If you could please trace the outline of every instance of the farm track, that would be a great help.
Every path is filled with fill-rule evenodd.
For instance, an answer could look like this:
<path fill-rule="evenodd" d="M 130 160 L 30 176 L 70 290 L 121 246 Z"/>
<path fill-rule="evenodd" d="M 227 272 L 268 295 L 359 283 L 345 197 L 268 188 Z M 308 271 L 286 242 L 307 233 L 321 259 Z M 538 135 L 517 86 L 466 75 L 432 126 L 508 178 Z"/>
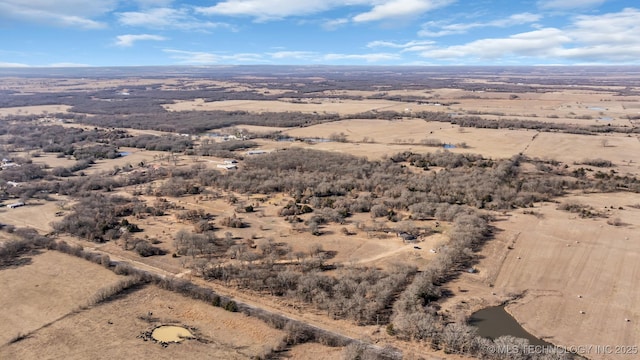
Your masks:
<path fill-rule="evenodd" d="M 384 351 L 383 347 L 373 344 L 365 339 L 369 334 L 353 330 L 358 329 L 370 330 L 370 328 L 359 328 L 342 320 L 333 321 L 327 319 L 309 306 L 296 306 L 284 300 L 273 300 L 267 296 L 242 292 L 222 285 L 191 277 L 190 271 L 185 271 L 178 273 L 171 272 L 156 266 L 150 265 L 127 256 L 108 252 L 95 247 L 83 247 L 84 250 L 100 254 L 105 254 L 109 256 L 113 265 L 121 264 L 127 264 L 137 270 L 162 278 L 179 278 L 187 280 L 198 286 L 211 289 L 220 296 L 225 296 L 235 301 L 238 305 L 241 311 L 246 309 L 250 313 L 262 312 L 274 316 L 302 324 L 315 333 L 322 333 L 330 335 L 333 339 L 340 339 L 346 343 L 357 342 L 367 346 L 379 354 Z M 403 354 L 397 350 L 392 356 L 400 360 Z M 434 356 L 422 355 L 426 359 L 441 359 L 441 357 Z M 79 241 L 72 241 L 78 245 L 83 246 Z"/>

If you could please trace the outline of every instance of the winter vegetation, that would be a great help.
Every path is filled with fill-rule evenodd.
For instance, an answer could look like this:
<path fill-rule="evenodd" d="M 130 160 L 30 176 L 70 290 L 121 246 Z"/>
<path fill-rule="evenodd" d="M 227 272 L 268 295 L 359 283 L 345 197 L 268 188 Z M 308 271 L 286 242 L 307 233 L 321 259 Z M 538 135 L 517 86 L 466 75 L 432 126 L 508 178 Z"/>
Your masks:
<path fill-rule="evenodd" d="M 72 92 L 33 93 L 17 96 L 18 90 L 7 91 L 0 106 L 69 105 L 69 112 L 36 115 L 15 113 L 0 118 L 1 155 L 0 198 L 4 205 L 21 202 L 21 209 L 2 207 L 0 225 L 0 271 L 28 266 L 31 257 L 50 250 L 80 257 L 112 271 L 123 279 L 100 288 L 84 307 L 100 307 L 151 285 L 232 312 L 252 316 L 287 334 L 279 345 L 265 350 L 258 358 L 277 358 L 297 345 L 310 342 L 342 348 L 346 359 L 399 359 L 402 351 L 426 349 L 442 356 L 453 354 L 500 360 L 508 356 L 494 351 L 499 345 L 513 349 L 508 358 L 572 359 L 559 348 L 544 354 L 527 354 L 527 340 L 506 336 L 490 339 L 479 336 L 476 328 L 467 321 L 471 312 L 452 285 L 487 261 L 501 262 L 514 247 L 512 242 L 494 253 L 482 251 L 502 241 L 500 223 L 516 212 L 536 221 L 548 220 L 538 208 L 544 203 L 577 220 L 602 220 L 622 232 L 630 223 L 621 206 L 601 207 L 572 199 L 579 193 L 640 193 L 636 158 L 612 152 L 639 132 L 632 117 L 612 125 L 587 121 L 587 109 L 557 121 L 476 106 L 460 112 L 455 106 L 485 99 L 518 103 L 535 92 L 550 92 L 563 84 L 561 78 L 515 81 L 489 85 L 453 76 L 446 83 L 436 78 L 428 85 L 416 85 L 415 76 L 379 74 L 366 79 L 326 74 L 325 80 L 272 78 L 267 85 L 275 92 L 251 91 L 252 86 L 264 87 L 266 81 L 245 77 L 240 90 L 235 85 L 165 89 L 158 85 Z M 389 108 L 360 112 L 213 110 L 168 110 L 168 105 L 195 100 L 204 103 L 247 100 L 295 105 L 342 101 L 389 101 Z M 505 156 L 488 156 L 465 141 L 453 142 L 428 133 L 444 128 L 456 135 L 472 131 L 530 132 L 530 143 Z M 531 155 L 528 151 L 543 133 L 607 140 L 595 155 L 580 151 L 571 158 Z M 364 139 L 354 137 L 348 127 L 329 132 L 327 137 L 290 136 L 286 131 L 352 120 L 371 120 L 372 134 Z M 410 118 L 434 129 L 401 141 L 373 140 L 377 122 L 400 124 Z M 582 85 L 609 98 L 630 95 L 596 82 Z M 19 211 L 34 213 L 36 205 L 51 213 L 21 227 Z M 372 331 L 381 347 L 352 334 L 361 332 Z M 443 98 L 444 86 L 460 90 L 454 98 Z M 126 89 L 131 96 L 114 100 L 114 93 Z M 384 152 L 384 156 L 362 156 L 368 149 Z M 16 344 L 27 339 L 27 335 L 14 339 Z M 481 285 L 492 288 L 493 279 Z"/>

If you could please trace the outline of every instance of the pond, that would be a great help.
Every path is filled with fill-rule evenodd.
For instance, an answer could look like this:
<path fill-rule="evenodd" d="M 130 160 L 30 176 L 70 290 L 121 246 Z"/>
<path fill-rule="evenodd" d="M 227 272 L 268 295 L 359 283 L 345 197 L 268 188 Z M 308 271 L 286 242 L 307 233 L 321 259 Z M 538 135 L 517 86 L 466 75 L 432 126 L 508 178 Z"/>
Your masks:
<path fill-rule="evenodd" d="M 187 329 L 183 327 L 179 326 L 167 325 L 163 325 L 165 326 L 160 326 L 154 329 L 151 335 L 153 339 L 157 341 L 166 343 L 173 342 L 180 342 L 186 339 L 194 338 L 193 334 Z"/>
<path fill-rule="evenodd" d="M 495 339 L 499 337 L 508 335 L 520 338 L 524 338 L 528 340 L 531 345 L 539 345 L 554 346 L 549 343 L 537 338 L 523 329 L 520 325 L 504 308 L 504 306 L 496 306 L 483 309 L 472 314 L 469 321 L 470 325 L 477 327 L 479 335 L 486 338 Z"/>

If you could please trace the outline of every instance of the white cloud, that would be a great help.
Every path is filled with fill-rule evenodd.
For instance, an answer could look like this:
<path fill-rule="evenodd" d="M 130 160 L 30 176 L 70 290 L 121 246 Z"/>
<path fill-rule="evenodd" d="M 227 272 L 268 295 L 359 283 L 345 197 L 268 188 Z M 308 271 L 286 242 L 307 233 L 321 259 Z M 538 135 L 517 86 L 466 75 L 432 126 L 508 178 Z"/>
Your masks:
<path fill-rule="evenodd" d="M 359 22 L 377 21 L 390 18 L 409 17 L 419 15 L 428 11 L 448 5 L 454 2 L 454 0 L 393 0 L 389 1 L 385 1 L 375 5 L 370 11 L 356 15 L 352 21 Z"/>
<path fill-rule="evenodd" d="M 435 43 L 436 42 L 424 40 L 426 41 L 411 41 L 404 43 L 399 43 L 387 41 L 374 41 L 367 44 L 367 48 L 371 48 L 386 47 L 390 48 L 401 49 L 401 52 L 416 52 L 425 51 L 433 48 Z"/>
<path fill-rule="evenodd" d="M 586 8 L 598 6 L 607 1 L 605 0 L 541 0 L 536 3 L 541 8 L 546 9 L 561 10 L 565 10 Z"/>
<path fill-rule="evenodd" d="M 118 22 L 124 25 L 144 27 L 156 29 L 170 29 L 193 30 L 198 30 L 218 28 L 222 27 L 227 28 L 232 28 L 231 24 L 202 21 L 191 15 L 188 9 L 184 8 L 179 9 L 167 8 L 153 8 L 142 11 L 117 13 Z"/>
<path fill-rule="evenodd" d="M 62 67 L 66 68 L 75 67 L 89 67 L 92 65 L 77 63 L 66 62 L 62 62 L 60 63 L 55 63 L 47 65 L 47 67 Z"/>
<path fill-rule="evenodd" d="M 295 0 L 228 0 L 220 2 L 215 5 L 208 7 L 197 7 L 195 10 L 203 14 L 212 15 L 243 16 L 255 17 L 259 21 L 263 21 L 279 19 L 292 16 L 299 16 L 317 13 L 328 10 L 340 2 L 333 0 L 309 0 L 305 1 Z"/>
<path fill-rule="evenodd" d="M 314 59 L 312 58 L 317 58 L 318 54 L 314 52 L 306 51 L 279 51 L 272 53 L 268 53 L 268 55 L 275 59 L 281 60 L 284 59 L 307 60 Z"/>
<path fill-rule="evenodd" d="M 524 58 L 539 59 L 545 62 L 598 63 L 637 63 L 640 55 L 640 10 L 629 8 L 616 13 L 611 13 L 599 15 L 584 15 L 574 16 L 566 28 L 544 28 L 528 32 L 516 34 L 502 38 L 481 39 L 464 44 L 435 48 L 422 52 L 422 56 L 430 59 L 465 60 L 498 60 L 508 58 Z"/>
<path fill-rule="evenodd" d="M 131 34 L 125 35 L 120 35 L 116 37 L 116 46 L 125 47 L 132 47 L 135 42 L 140 41 L 162 41 L 167 40 L 165 37 L 157 35 L 145 34 L 139 34 L 135 35 Z"/>
<path fill-rule="evenodd" d="M 600 15 L 583 15 L 575 17 L 573 24 L 567 30 L 567 34 L 575 40 L 573 46 L 558 50 L 555 55 L 563 58 L 594 61 L 637 62 L 640 56 L 640 10 L 628 8 L 620 12 Z"/>
<path fill-rule="evenodd" d="M 216 64 L 226 64 L 249 63 L 264 63 L 264 57 L 260 54 L 251 53 L 227 54 L 221 54 L 205 52 L 188 51 L 171 49 L 164 49 L 163 52 L 170 54 L 171 58 L 177 60 L 183 64 L 193 64 L 197 65 Z"/>
<path fill-rule="evenodd" d="M 373 62 L 389 61 L 398 60 L 401 58 L 398 54 L 386 53 L 357 54 L 347 54 L 332 53 L 321 56 L 321 59 L 327 61 L 350 60 L 365 61 L 370 63 Z"/>
<path fill-rule="evenodd" d="M 569 30 L 572 35 L 577 41 L 589 44 L 611 44 L 632 45 L 640 43 L 640 10 L 636 9 L 628 8 L 620 12 L 600 15 L 585 15 L 577 16 Z"/>
<path fill-rule="evenodd" d="M 232 54 L 211 52 L 190 51 L 171 49 L 162 50 L 172 58 L 183 64 L 205 65 L 210 64 L 266 64 L 285 63 L 289 60 L 300 60 L 309 61 L 315 63 L 323 63 L 327 64 L 336 63 L 343 63 L 346 61 L 365 61 L 369 63 L 396 61 L 402 58 L 398 54 L 384 53 L 360 54 L 348 54 L 332 53 L 326 54 L 310 51 L 288 51 L 286 50 L 261 54 L 257 53 L 240 53 Z"/>
<path fill-rule="evenodd" d="M 427 58 L 452 59 L 471 57 L 486 59 L 494 59 L 506 56 L 537 56 L 558 47 L 571 41 L 571 39 L 560 30 L 553 28 L 546 28 L 538 30 L 513 35 L 506 38 L 493 38 L 477 40 L 463 45 L 459 45 L 425 51 L 422 55 Z"/>
<path fill-rule="evenodd" d="M 21 67 L 19 68 L 29 67 L 29 65 L 21 63 L 3 62 L 0 61 L 0 68 L 14 68 Z"/>
<path fill-rule="evenodd" d="M 163 7 L 169 6 L 173 1 L 174 0 L 135 0 L 135 3 L 140 7 L 144 8 Z"/>
<path fill-rule="evenodd" d="M 490 27 L 501 27 L 501 28 L 532 23 L 539 21 L 542 17 L 541 15 L 529 13 L 520 13 L 518 14 L 514 14 L 506 18 L 493 20 L 488 22 L 460 23 L 449 24 L 437 21 L 433 21 L 423 24 L 423 29 L 417 33 L 418 35 L 424 37 L 437 37 L 449 35 L 466 33 L 470 30 L 475 28 Z"/>
<path fill-rule="evenodd" d="M 32 0 L 28 1 L 20 0 L 2 0 L 0 3 L 0 18 L 4 18 L 22 21 L 26 21 L 72 27 L 89 28 L 101 28 L 107 25 L 94 19 L 103 15 L 113 10 L 117 6 L 118 0 Z"/>
<path fill-rule="evenodd" d="M 345 18 L 340 18 L 338 19 L 334 19 L 326 21 L 323 25 L 323 27 L 327 30 L 335 30 L 349 23 L 350 21 L 349 19 Z"/>
<path fill-rule="evenodd" d="M 333 0 L 308 0 L 304 1 L 296 0 L 227 0 L 208 7 L 197 7 L 196 11 L 209 15 L 244 16 L 252 17 L 259 21 L 265 21 L 281 19 L 287 17 L 302 16 L 319 13 L 340 7 L 367 7 L 371 10 L 358 14 L 350 19 L 355 22 L 377 21 L 386 19 L 419 15 L 423 13 L 452 3 L 457 0 Z M 324 26 L 333 26 L 345 24 L 345 19 L 338 19 L 336 23 L 329 22 Z"/>

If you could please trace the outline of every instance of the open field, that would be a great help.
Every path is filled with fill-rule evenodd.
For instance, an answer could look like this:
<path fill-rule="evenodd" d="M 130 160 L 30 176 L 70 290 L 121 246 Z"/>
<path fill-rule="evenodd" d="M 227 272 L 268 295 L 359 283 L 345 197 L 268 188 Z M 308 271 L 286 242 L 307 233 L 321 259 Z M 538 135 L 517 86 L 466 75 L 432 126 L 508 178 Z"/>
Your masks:
<path fill-rule="evenodd" d="M 5 208 L 0 209 L 0 219 L 2 219 L 2 223 L 12 225 L 19 227 L 28 227 L 36 229 L 43 233 L 47 233 L 52 230 L 51 223 L 60 219 L 55 215 L 62 210 L 61 206 L 68 205 L 68 199 L 63 196 L 51 196 L 52 201 L 32 200 L 27 202 L 25 206 L 18 207 L 13 209 Z M 11 203 L 16 201 L 9 201 L 6 203 Z"/>
<path fill-rule="evenodd" d="M 246 359 L 263 353 L 279 345 L 285 333 L 270 328 L 260 321 L 241 314 L 229 312 L 198 301 L 188 299 L 180 295 L 150 286 L 143 289 L 128 291 L 111 301 L 72 313 L 32 333 L 22 341 L 0 347 L 0 356 L 7 358 L 31 359 L 42 358 L 50 359 L 62 357 L 69 359 L 108 359 L 128 357 L 132 354 L 146 358 L 171 359 L 187 357 L 197 359 L 223 358 L 228 359 Z M 196 334 L 201 340 L 187 340 L 180 344 L 171 344 L 166 347 L 152 341 L 144 341 L 139 336 L 143 333 L 163 324 L 178 324 L 197 329 Z M 64 284 L 56 284 L 58 289 L 64 289 Z"/>
<path fill-rule="evenodd" d="M 26 106 L 20 107 L 0 108 L 0 116 L 15 115 L 44 115 L 48 113 L 63 113 L 67 111 L 71 106 L 63 105 L 40 105 L 36 106 Z"/>
<path fill-rule="evenodd" d="M 640 344 L 640 312 L 636 306 L 640 300 L 640 291 L 636 285 L 640 270 L 640 240 L 638 236 L 640 210 L 628 206 L 640 202 L 640 196 L 625 194 L 592 194 L 570 197 L 569 200 L 590 206 L 609 215 L 611 219 L 620 219 L 621 226 L 608 225 L 606 219 L 579 219 L 573 214 L 557 210 L 553 203 L 537 209 L 543 216 L 540 220 L 530 215 L 515 214 L 507 221 L 497 225 L 505 231 L 505 236 L 519 234 L 507 256 L 495 282 L 495 289 L 507 292 L 525 292 L 525 296 L 511 304 L 508 309 L 523 326 L 534 334 L 555 344 L 567 346 L 588 345 L 624 345 L 631 346 Z M 607 354 L 591 354 L 590 359 L 609 359 Z M 635 353 L 615 358 L 634 359 Z"/>
<path fill-rule="evenodd" d="M 427 122 L 415 119 L 393 121 L 383 120 L 346 120 L 316 125 L 287 131 L 288 135 L 301 138 L 314 137 L 328 138 L 333 134 L 342 133 L 346 134 L 347 143 L 332 142 L 318 143 L 312 146 L 316 149 L 333 150 L 376 159 L 402 151 L 411 151 L 419 153 L 434 152 L 443 148 L 420 145 L 421 140 L 434 141 L 453 145 L 464 143 L 468 148 L 452 148 L 447 151 L 459 153 L 478 153 L 490 158 L 506 158 L 522 153 L 531 157 L 565 162 L 570 164 L 588 159 L 603 158 L 611 161 L 620 167 L 620 171 L 632 173 L 640 173 L 640 139 L 635 135 L 612 134 L 592 136 L 525 130 L 463 128 L 439 122 Z M 280 142 L 266 147 L 273 148 L 302 145 L 295 143 Z M 362 140 L 372 141 L 376 143 L 367 143 Z"/>
<path fill-rule="evenodd" d="M 469 311 L 498 304 L 518 294 L 518 299 L 509 302 L 507 309 L 527 331 L 544 340 L 567 348 L 594 345 L 634 346 L 640 343 L 640 313 L 636 305 L 640 299 L 640 292 L 635 284 L 640 273 L 640 244 L 638 236 L 640 210 L 630 206 L 640 202 L 639 195 L 620 194 L 599 194 L 573 195 L 561 200 L 590 206 L 608 216 L 608 218 L 581 218 L 572 213 L 557 209 L 558 203 L 543 204 L 531 210 L 537 215 L 526 214 L 522 211 L 515 212 L 497 222 L 498 236 L 482 250 L 477 274 L 465 274 L 449 285 L 455 295 L 445 307 L 464 300 Z M 612 354 L 593 352 L 585 355 L 590 359 L 610 359 Z M 635 359 L 637 354 L 615 355 L 621 359 Z M 610 225 L 613 220 L 619 221 L 620 225 Z"/>
<path fill-rule="evenodd" d="M 266 101 L 244 100 L 231 100 L 211 102 L 205 102 L 201 100 L 197 100 L 184 102 L 179 102 L 175 104 L 164 105 L 164 108 L 170 111 L 187 111 L 191 110 L 208 111 L 216 110 L 233 111 L 241 110 L 252 112 L 288 112 L 354 114 L 371 111 L 405 111 L 406 107 L 406 103 L 384 100 L 366 100 L 312 99 L 313 100 L 291 101 Z"/>
<path fill-rule="evenodd" d="M 28 256 L 29 261 L 23 265 L 0 270 L 0 303 L 3 309 L 0 318 L 0 358 L 35 358 L 34 356 L 26 357 L 6 355 L 7 343 L 16 336 L 42 331 L 48 328 L 51 323 L 55 323 L 87 304 L 98 290 L 116 282 L 119 278 L 108 270 L 84 260 L 60 253 L 48 251 L 41 254 Z M 46 351 L 39 355 L 46 355 Z"/>

